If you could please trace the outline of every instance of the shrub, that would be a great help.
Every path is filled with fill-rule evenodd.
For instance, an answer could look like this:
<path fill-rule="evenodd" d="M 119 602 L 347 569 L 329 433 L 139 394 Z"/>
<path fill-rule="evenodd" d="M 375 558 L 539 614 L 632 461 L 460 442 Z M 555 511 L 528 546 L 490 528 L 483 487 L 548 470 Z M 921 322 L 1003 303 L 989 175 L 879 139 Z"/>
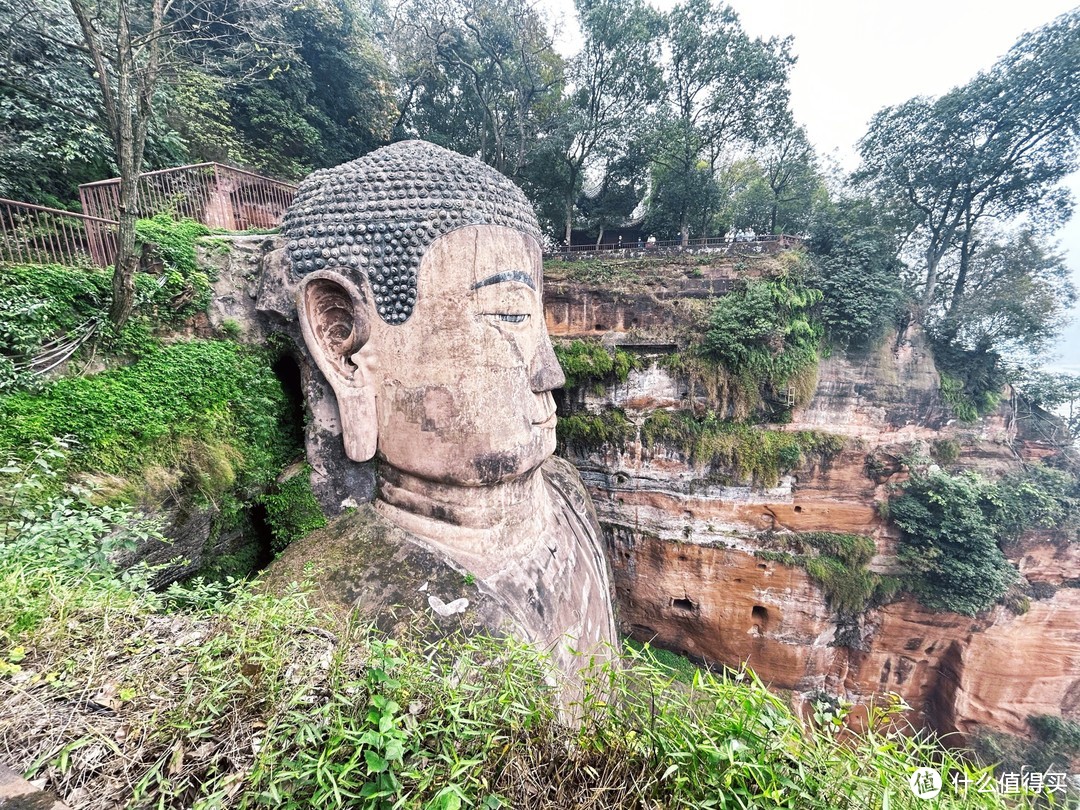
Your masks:
<path fill-rule="evenodd" d="M 814 461 L 826 462 L 843 449 L 845 441 L 842 437 L 815 431 L 779 431 L 718 419 L 713 413 L 699 420 L 686 413 L 656 410 L 643 423 L 641 433 L 643 444 L 651 450 L 658 444 L 670 446 L 678 450 L 692 463 L 709 468 L 712 473 L 733 483 L 751 483 L 766 487 L 776 486 L 783 473 Z"/>
<path fill-rule="evenodd" d="M 37 443 L 50 443 L 54 437 L 72 437 L 69 473 L 91 472 L 140 478 L 140 473 L 155 464 L 173 468 L 177 463 L 198 481 L 215 481 L 227 488 L 235 481 L 240 487 L 269 482 L 294 452 L 289 431 L 280 429 L 289 414 L 284 393 L 266 355 L 228 342 L 190 341 L 159 349 L 128 367 L 106 371 L 93 377 L 60 379 L 39 393 L 19 392 L 0 399 L 0 453 L 22 457 Z"/>
<path fill-rule="evenodd" d="M 998 526 L 1002 540 L 1015 540 L 1025 531 L 1032 529 L 1057 529 L 1074 541 L 1077 537 L 1078 523 L 1080 519 L 1080 482 L 1071 474 L 1039 464 L 1034 464 L 1005 476 L 988 491 L 989 517 Z"/>
<path fill-rule="evenodd" d="M 557 442 L 561 452 L 574 448 L 585 450 L 598 450 L 605 446 L 621 449 L 634 439 L 637 428 L 626 417 L 622 411 L 615 409 L 606 409 L 598 413 L 582 412 L 559 418 L 557 424 Z"/>
<path fill-rule="evenodd" d="M 842 349 L 869 350 L 882 338 L 887 329 L 898 321 L 903 311 L 904 297 L 901 282 L 903 264 L 897 257 L 896 237 L 889 229 L 881 227 L 881 218 L 862 201 L 839 202 L 813 229 L 809 243 L 813 268 L 809 283 L 823 292 L 818 314 L 831 342 Z"/>
<path fill-rule="evenodd" d="M 272 535 L 271 551 L 278 554 L 294 541 L 302 538 L 311 532 L 326 525 L 326 519 L 313 493 L 310 482 L 310 467 L 304 466 L 301 470 L 277 486 L 274 491 L 261 497 L 261 502 L 265 505 L 267 516 L 266 520 Z"/>
<path fill-rule="evenodd" d="M 701 350 L 706 357 L 724 367 L 731 375 L 745 384 L 755 383 L 765 389 L 776 391 L 785 386 L 798 373 L 818 363 L 822 328 L 810 315 L 811 308 L 822 299 L 820 291 L 803 285 L 791 275 L 771 280 L 753 280 L 717 300 L 713 307 L 708 328 L 702 341 Z"/>
<path fill-rule="evenodd" d="M 877 551 L 873 538 L 859 534 L 824 532 L 799 532 L 773 538 L 786 545 L 787 551 L 757 551 L 755 556 L 803 568 L 822 590 L 830 607 L 844 620 L 856 618 L 870 607 L 888 602 L 898 592 L 899 584 L 895 579 L 881 576 L 868 570 L 867 566 Z M 838 635 L 836 644 L 858 643 L 858 638 L 854 636 L 848 640 Z"/>
<path fill-rule="evenodd" d="M 899 549 L 899 558 L 913 574 L 912 586 L 919 599 L 929 608 L 973 615 L 987 608 L 1005 593 L 1017 577 L 1016 569 L 1008 562 L 998 545 L 999 528 L 991 518 L 987 483 L 970 472 L 952 476 L 942 470 L 922 475 L 915 475 L 904 485 L 903 494 L 890 500 L 888 509 L 890 518 L 903 532 Z"/>
<path fill-rule="evenodd" d="M 638 357 L 617 348 L 610 352 L 597 342 L 593 341 L 574 340 L 569 345 L 557 344 L 553 347 L 566 379 L 565 388 L 569 390 L 591 383 L 595 384 L 614 381 L 625 382 L 630 371 L 638 366 Z"/>
<path fill-rule="evenodd" d="M 959 458 L 961 451 L 961 446 L 959 442 L 953 439 L 937 439 L 933 441 L 931 448 L 931 455 L 936 462 L 941 465 L 946 467 L 952 464 Z"/>

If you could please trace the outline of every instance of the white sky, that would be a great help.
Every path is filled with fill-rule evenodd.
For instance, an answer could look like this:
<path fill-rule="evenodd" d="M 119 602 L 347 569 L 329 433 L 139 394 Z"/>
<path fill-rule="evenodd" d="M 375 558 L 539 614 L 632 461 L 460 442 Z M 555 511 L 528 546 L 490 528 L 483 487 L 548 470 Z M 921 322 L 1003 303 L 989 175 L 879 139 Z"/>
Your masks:
<path fill-rule="evenodd" d="M 846 169 L 856 166 L 855 145 L 873 114 L 883 106 L 900 103 L 915 95 L 939 95 L 987 68 L 1025 32 L 1042 25 L 1075 6 L 1075 0 L 888 0 L 727 0 L 739 15 L 745 30 L 753 36 L 792 36 L 798 61 L 791 72 L 792 107 L 797 120 L 804 125 L 821 155 L 833 155 Z M 572 0 L 539 0 L 554 22 L 563 21 L 558 46 L 569 55 L 578 41 Z M 1047 357 L 1048 364 L 1080 373 L 1080 322 L 1073 323 L 1058 349 L 1059 358 Z M 1075 279 L 1080 288 L 1080 212 L 1059 234 Z M 1072 176 L 1070 186 L 1080 203 L 1080 176 Z M 653 0 L 653 4 L 665 10 L 673 6 L 673 0 Z"/>

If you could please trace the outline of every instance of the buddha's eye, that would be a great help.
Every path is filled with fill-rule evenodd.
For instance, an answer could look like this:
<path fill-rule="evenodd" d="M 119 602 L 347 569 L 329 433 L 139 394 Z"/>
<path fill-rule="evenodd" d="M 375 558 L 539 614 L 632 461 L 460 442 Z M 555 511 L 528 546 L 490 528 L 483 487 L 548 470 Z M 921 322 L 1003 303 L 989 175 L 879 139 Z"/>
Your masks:
<path fill-rule="evenodd" d="M 521 323 L 529 316 L 525 314 L 497 314 L 496 318 L 500 321 L 512 323 Z"/>

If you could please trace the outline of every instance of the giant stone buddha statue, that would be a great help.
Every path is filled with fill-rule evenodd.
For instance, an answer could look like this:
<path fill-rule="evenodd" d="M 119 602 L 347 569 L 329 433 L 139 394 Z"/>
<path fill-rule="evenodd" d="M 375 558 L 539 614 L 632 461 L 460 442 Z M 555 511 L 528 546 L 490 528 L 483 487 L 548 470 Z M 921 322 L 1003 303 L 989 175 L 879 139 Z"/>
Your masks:
<path fill-rule="evenodd" d="M 575 469 L 554 457 L 556 416 L 552 391 L 565 383 L 544 325 L 540 235 L 535 215 L 521 191 L 507 178 L 479 161 L 419 140 L 391 144 L 355 161 L 311 174 L 302 184 L 283 224 L 299 322 L 306 348 L 334 394 L 346 456 L 355 463 L 376 459 L 376 499 L 342 528 L 318 533 L 284 555 L 319 561 L 322 542 L 330 558 L 316 584 L 376 618 L 399 603 L 432 611 L 443 629 L 459 619 L 483 630 L 511 634 L 551 653 L 555 666 L 572 677 L 592 655 L 605 656 L 616 642 L 609 574 L 593 509 Z"/>

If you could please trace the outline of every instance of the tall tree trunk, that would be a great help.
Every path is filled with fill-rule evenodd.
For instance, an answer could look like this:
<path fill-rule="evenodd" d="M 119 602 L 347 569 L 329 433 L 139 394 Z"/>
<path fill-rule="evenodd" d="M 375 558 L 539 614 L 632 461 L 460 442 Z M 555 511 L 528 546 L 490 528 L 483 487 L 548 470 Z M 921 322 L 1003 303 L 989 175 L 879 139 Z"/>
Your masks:
<path fill-rule="evenodd" d="M 597 250 L 600 247 L 604 233 L 604 226 L 605 225 L 601 224 L 598 237 L 597 236 L 596 246 Z"/>
<path fill-rule="evenodd" d="M 564 237 L 565 245 L 569 248 L 571 244 L 572 234 L 572 226 L 573 204 L 572 196 L 567 199 L 565 210 L 565 230 Z"/>
<path fill-rule="evenodd" d="M 680 245 L 684 248 L 688 246 L 689 236 L 689 224 L 684 215 L 680 227 Z"/>
<path fill-rule="evenodd" d="M 125 6 L 121 4 L 118 16 L 117 41 L 117 109 L 115 119 L 118 124 L 114 137 L 120 175 L 120 194 L 118 216 L 117 252 L 112 280 L 112 298 L 109 317 L 117 331 L 124 326 L 131 313 L 134 303 L 134 277 L 137 267 L 135 223 L 137 219 L 138 175 L 141 165 L 141 149 L 137 150 L 136 122 L 132 119 L 137 115 L 136 94 L 138 89 L 133 85 L 134 67 L 130 45 L 130 34 Z"/>

